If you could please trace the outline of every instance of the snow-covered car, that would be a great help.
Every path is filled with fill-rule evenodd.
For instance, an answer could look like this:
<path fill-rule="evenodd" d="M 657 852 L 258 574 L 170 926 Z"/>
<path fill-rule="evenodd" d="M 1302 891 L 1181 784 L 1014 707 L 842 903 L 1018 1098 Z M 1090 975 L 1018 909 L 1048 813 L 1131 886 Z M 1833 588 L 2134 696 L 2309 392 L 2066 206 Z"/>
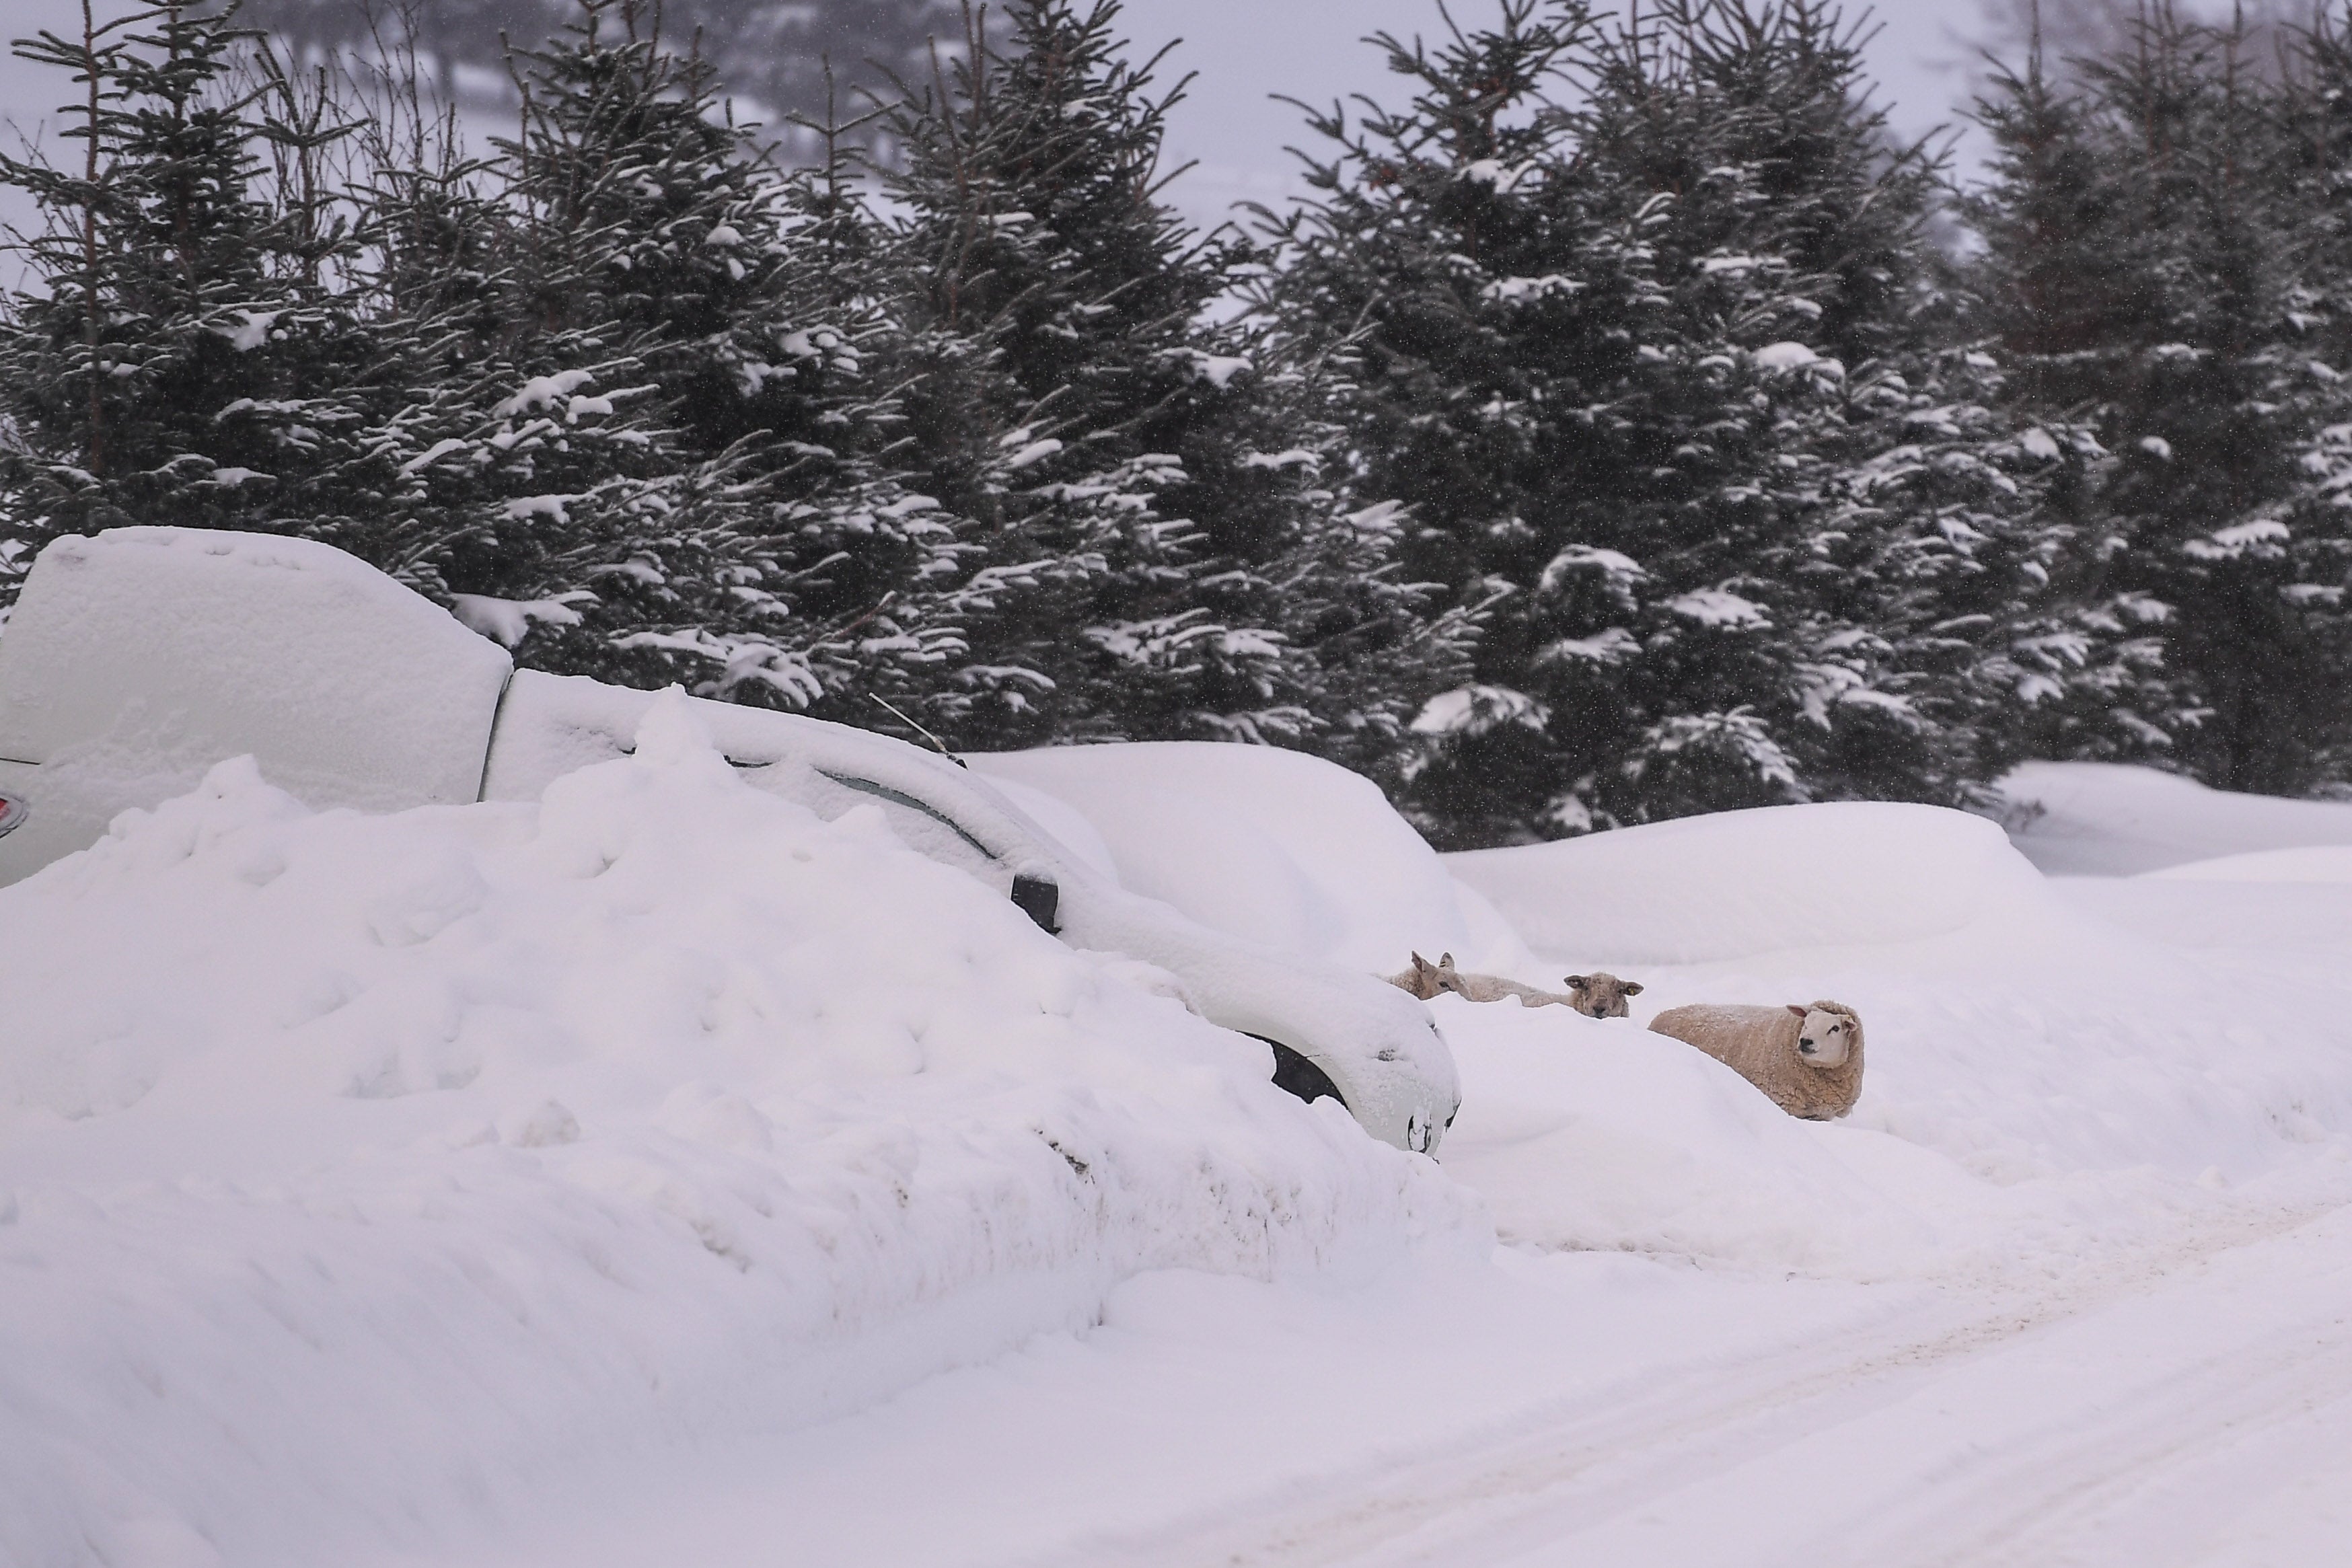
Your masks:
<path fill-rule="evenodd" d="M 271 780 L 318 808 L 343 806 L 378 811 L 487 800 L 531 800 L 561 774 L 626 754 L 655 694 L 515 668 L 504 649 L 371 566 L 317 541 L 221 531 L 135 528 L 54 540 L 37 559 L 0 642 L 0 885 L 18 880 L 100 838 L 116 814 L 183 794 L 224 758 L 252 753 Z M 883 736 L 796 716 L 697 699 L 709 735 L 748 783 L 833 816 L 876 801 L 907 843 L 999 889 L 1042 926 L 1075 947 L 1129 955 L 1172 974 L 1194 1012 L 1271 1046 L 1276 1083 L 1307 1099 L 1334 1094 L 1371 1134 L 1409 1151 L 1433 1151 L 1459 1104 L 1453 1059 L 1424 1006 L 1375 977 L 1255 949 L 1116 885 L 987 783 L 952 760 Z"/>

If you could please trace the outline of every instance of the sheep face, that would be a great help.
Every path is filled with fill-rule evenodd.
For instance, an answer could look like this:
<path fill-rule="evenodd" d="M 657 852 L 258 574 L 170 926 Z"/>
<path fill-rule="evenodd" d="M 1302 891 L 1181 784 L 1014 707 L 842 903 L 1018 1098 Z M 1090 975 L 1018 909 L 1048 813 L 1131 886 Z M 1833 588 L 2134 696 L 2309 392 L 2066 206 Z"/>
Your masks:
<path fill-rule="evenodd" d="M 1415 952 L 1411 955 L 1412 967 L 1398 974 L 1383 977 L 1389 983 L 1405 990 L 1420 1000 L 1430 1001 L 1452 988 L 1447 983 L 1451 969 L 1442 969 Z"/>
<path fill-rule="evenodd" d="M 1807 1065 L 1826 1071 L 1842 1067 L 1852 1053 L 1857 1024 L 1852 1016 L 1820 1009 L 1810 1009 L 1791 1004 L 1787 1009 L 1801 1019 L 1796 1051 Z"/>
<path fill-rule="evenodd" d="M 1591 975 L 1565 977 L 1563 982 L 1570 993 L 1570 1004 L 1574 1010 L 1595 1019 L 1629 1017 L 1628 998 L 1640 994 L 1644 988 L 1639 983 L 1624 981 L 1605 972 L 1596 972 Z"/>

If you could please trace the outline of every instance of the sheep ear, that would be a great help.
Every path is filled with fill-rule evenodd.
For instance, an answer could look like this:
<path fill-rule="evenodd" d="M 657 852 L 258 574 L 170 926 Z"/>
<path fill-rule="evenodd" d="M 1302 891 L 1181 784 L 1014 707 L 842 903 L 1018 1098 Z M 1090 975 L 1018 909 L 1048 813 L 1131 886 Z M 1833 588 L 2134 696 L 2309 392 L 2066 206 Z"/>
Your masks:
<path fill-rule="evenodd" d="M 1643 984 L 1635 982 L 1627 982 L 1621 986 L 1622 994 L 1629 997 L 1640 995 L 1643 989 Z"/>
<path fill-rule="evenodd" d="M 1801 1019 L 1807 1016 L 1808 1009 L 1803 1007 L 1793 1004 L 1785 1004 L 1788 1011 Z"/>
<path fill-rule="evenodd" d="M 1586 976 L 1566 976 L 1563 982 L 1570 989 L 1581 990 L 1587 988 L 1589 981 Z"/>

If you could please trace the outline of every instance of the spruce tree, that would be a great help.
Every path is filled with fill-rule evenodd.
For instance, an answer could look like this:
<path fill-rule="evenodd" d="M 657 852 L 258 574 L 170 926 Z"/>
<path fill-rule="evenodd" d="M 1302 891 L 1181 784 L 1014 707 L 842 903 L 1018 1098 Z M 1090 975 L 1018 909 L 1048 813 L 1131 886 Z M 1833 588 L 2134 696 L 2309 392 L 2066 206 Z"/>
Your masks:
<path fill-rule="evenodd" d="M 1310 405 L 1315 373 L 1262 358 L 1244 332 L 1202 327 L 1203 308 L 1234 290 L 1255 252 L 1231 231 L 1198 235 L 1157 199 L 1167 110 L 1180 90 L 1155 88 L 1155 62 L 1122 56 L 1116 4 L 1017 0 L 995 40 L 971 17 L 963 57 L 908 94 L 891 122 L 905 162 L 891 188 L 905 214 L 893 239 L 914 355 L 908 406 L 926 488 L 982 525 L 968 587 L 987 607 L 971 621 L 971 708 L 954 729 L 1001 745 L 1106 738 L 1202 737 L 1314 745 L 1316 737 L 1394 733 L 1399 695 L 1375 690 L 1383 671 L 1405 685 L 1412 676 L 1373 657 L 1377 648 L 1412 648 L 1411 591 L 1379 559 L 1389 536 L 1360 528 L 1337 550 L 1335 498 L 1323 486 L 1332 432 L 1305 433 L 1286 412 Z M 1350 653 L 1326 668 L 1317 649 Z"/>
<path fill-rule="evenodd" d="M 2004 152 L 1972 213 L 1988 243 L 1975 282 L 2016 374 L 2014 414 L 2088 426 L 2103 459 L 2061 503 L 2097 543 L 2082 599 L 2123 606 L 2162 641 L 2173 700 L 2158 708 L 2121 704 L 2103 727 L 2088 715 L 2042 742 L 2069 755 L 2118 755 L 2116 727 L 2221 787 L 2294 794 L 2326 781 L 2330 747 L 2346 715 L 2336 604 L 2343 569 L 2341 513 L 2309 504 L 2335 384 L 2325 338 L 2326 287 L 2312 272 L 2332 174 L 2298 176 L 2291 89 L 2254 69 L 2242 29 L 2205 26 L 2158 8 L 2136 22 L 2129 47 L 2076 66 L 2079 93 L 2062 99 L 2045 85 L 2038 62 L 2005 84 L 1990 117 Z M 2326 112 L 2301 116 L 2315 132 Z"/>
<path fill-rule="evenodd" d="M 2317 14 L 2308 26 L 2292 30 L 2275 96 L 2278 155 L 2273 198 L 2287 207 L 2282 228 L 2294 237 L 2297 267 L 2280 333 L 2283 392 L 2293 410 L 2295 486 L 2280 518 L 2288 534 L 2271 542 L 2284 554 L 2278 591 L 2282 614 L 2291 619 L 2298 664 L 2295 783 L 2311 791 L 2342 796 L 2352 789 L 2352 193 L 2342 174 L 2352 153 L 2352 11 Z"/>
<path fill-rule="evenodd" d="M 1983 247 L 1955 281 L 1962 309 L 1952 329 L 2002 369 L 1985 398 L 2026 450 L 2049 466 L 2028 495 L 2030 525 L 2044 542 L 2033 558 L 2047 581 L 2051 626 L 2035 646 L 2064 660 L 2055 685 L 2033 685 L 2017 716 L 2015 746 L 2035 756 L 2137 760 L 2168 755 L 2174 732 L 2193 722 L 2194 696 L 2167 656 L 2166 635 L 2174 610 L 2116 569 L 2124 542 L 2105 515 L 2107 484 L 2117 467 L 2096 417 L 2103 392 L 2121 379 L 2128 344 L 2144 330 L 2145 293 L 2135 281 L 2151 242 L 2122 165 L 2103 142 L 2095 106 L 2052 76 L 2037 38 L 2021 71 L 2000 70 L 1974 112 L 1992 142 L 1989 179 L 1961 194 L 1957 211 Z"/>
<path fill-rule="evenodd" d="M 399 552 L 394 569 L 535 666 L 646 685 L 678 679 L 702 694 L 795 707 L 843 703 L 853 686 L 899 689 L 952 659 L 961 640 L 923 583 L 952 549 L 952 529 L 877 464 L 892 439 L 890 404 L 862 372 L 861 350 L 882 328 L 841 286 L 839 169 L 787 176 L 714 101 L 709 71 L 667 51 L 625 0 L 583 0 L 570 32 L 516 62 L 525 108 L 520 130 L 482 160 L 459 155 L 446 124 L 411 132 L 407 147 L 372 143 L 366 268 L 379 362 L 408 369 L 410 382 L 365 432 L 363 468 Z"/>
<path fill-rule="evenodd" d="M 232 19 L 163 4 L 138 9 L 69 37 L 46 33 L 16 46 L 19 57 L 68 77 L 79 95 L 60 110 L 68 159 L 0 157 L 0 175 L 38 203 L 44 226 L 22 244 L 34 280 L 10 298 L 0 344 L 0 392 L 15 441 L 6 473 L 10 509 L 33 538 L 137 522 L 273 528 L 288 512 L 302 513 L 313 480 L 362 415 L 348 388 L 366 346 L 338 274 L 352 239 L 326 187 L 324 154 L 347 131 L 329 104 L 287 78 Z"/>
<path fill-rule="evenodd" d="M 1361 361 L 1348 413 L 1361 471 L 1350 479 L 1359 498 L 1389 502 L 1404 533 L 1407 570 L 1451 589 L 1454 612 L 1479 617 L 1486 632 L 1473 678 L 1438 696 L 1415 719 L 1424 747 L 1409 769 L 1408 804 L 1440 841 L 1474 842 L 1517 835 L 1559 790 L 1549 706 L 1528 689 L 1541 678 L 1531 664 L 1545 637 L 1528 591 L 1575 530 L 1555 517 L 1575 487 L 1614 488 L 1623 466 L 1605 432 L 1582 418 L 1626 372 L 1638 352 L 1625 327 L 1655 295 L 1637 224 L 1620 222 L 1570 170 L 1563 123 L 1547 99 L 1563 59 L 1591 25 L 1581 8 L 1512 0 L 1492 30 L 1457 34 L 1435 54 L 1389 37 L 1373 40 L 1419 90 L 1410 109 L 1352 119 L 1342 107 L 1310 114 L 1310 124 L 1336 151 L 1308 172 L 1318 199 L 1271 225 L 1281 254 L 1265 307 L 1303 338 L 1321 334 Z M 1556 580 L 1571 591 L 1570 576 L 1607 584 L 1614 555 L 1587 553 L 1565 563 Z"/>
<path fill-rule="evenodd" d="M 883 327 L 843 290 L 842 170 L 788 178 L 722 110 L 708 68 L 665 49 L 635 0 L 584 0 L 568 35 L 521 59 L 525 121 L 499 152 L 516 250 L 501 312 L 509 323 L 485 387 L 462 400 L 499 423 L 466 457 L 499 481 L 478 532 L 451 549 L 452 571 L 470 582 L 515 581 L 512 599 L 566 604 L 538 631 L 549 664 L 637 683 L 679 678 L 713 694 L 805 707 L 900 665 L 937 666 L 961 646 L 956 627 L 919 619 L 929 598 L 908 592 L 954 562 L 953 528 L 877 465 L 894 413 L 864 377 L 861 350 Z"/>
<path fill-rule="evenodd" d="M 9 164 L 50 214 L 30 251 L 42 281 L 16 299 L 6 335 L 9 512 L 28 548 L 58 531 L 142 521 L 296 532 L 346 548 L 431 595 L 537 666 L 871 717 L 869 688 L 915 700 L 949 686 L 961 651 L 955 524 L 898 482 L 890 454 L 904 444 L 890 389 L 865 362 L 891 329 L 872 298 L 845 167 L 787 175 L 715 104 L 709 70 L 663 49 L 629 0 L 581 0 L 574 30 L 521 61 L 523 124 L 485 157 L 463 153 L 454 120 L 397 61 L 363 115 L 347 78 L 290 78 L 229 19 L 159 7 L 120 27 L 30 45 L 32 57 L 81 76 L 80 165 Z"/>
<path fill-rule="evenodd" d="M 1942 380 L 1957 366 L 1921 322 L 1930 267 L 1923 227 L 1935 166 L 1924 151 L 1892 147 L 1862 95 L 1854 37 L 1830 10 L 1810 5 L 1674 5 L 1608 31 L 1577 5 L 1519 3 L 1486 31 L 1457 30 L 1437 46 L 1375 39 L 1418 90 L 1408 109 L 1314 120 L 1339 151 L 1315 173 L 1324 198 L 1282 230 L 1288 256 L 1274 292 L 1296 320 L 1367 334 L 1359 429 L 1368 479 L 1412 506 L 1413 565 L 1486 618 L 1476 676 L 1420 716 L 1429 744 L 1408 799 L 1433 835 L 1449 843 L 1492 842 L 1723 807 L 1855 795 L 1966 801 L 1994 758 L 1983 722 L 2021 626 L 1940 608 L 1981 570 L 1916 492 L 1972 465 L 1979 489 L 2007 500 L 1999 433 L 1974 415 L 1954 424 Z M 1921 417 L 1945 433 L 1933 457 L 1919 457 Z"/>

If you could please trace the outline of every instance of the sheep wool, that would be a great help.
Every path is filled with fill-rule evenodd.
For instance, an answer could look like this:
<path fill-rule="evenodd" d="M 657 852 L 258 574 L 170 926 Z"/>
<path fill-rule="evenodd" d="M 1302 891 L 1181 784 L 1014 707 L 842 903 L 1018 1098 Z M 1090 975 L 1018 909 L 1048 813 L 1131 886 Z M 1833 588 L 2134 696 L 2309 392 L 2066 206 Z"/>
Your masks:
<path fill-rule="evenodd" d="M 1450 952 L 1443 955 L 1435 971 L 1440 988 L 1473 1002 L 1490 1003 L 1516 997 L 1524 1008 L 1566 1003 L 1569 998 L 1496 976 L 1459 971 Z"/>
<path fill-rule="evenodd" d="M 1416 977 L 1433 979 L 1438 988 L 1482 1004 L 1516 998 L 1523 1008 L 1559 1005 L 1593 1019 L 1626 1017 L 1629 1013 L 1625 998 L 1640 994 L 1643 988 L 1603 972 L 1565 977 L 1566 992 L 1552 992 L 1493 975 L 1458 971 L 1449 952 L 1432 968 L 1415 953 Z M 1397 977 L 1392 983 L 1405 985 L 1405 977 Z"/>
<path fill-rule="evenodd" d="M 1785 1006 L 1696 1004 L 1667 1009 L 1650 1021 L 1649 1030 L 1688 1043 L 1735 1070 L 1789 1113 L 1803 1119 L 1830 1120 L 1844 1116 L 1858 1100 L 1864 1071 L 1863 1024 L 1852 1007 L 1823 999 L 1811 1004 L 1810 1011 L 1840 1014 L 1852 1020 L 1852 1043 L 1843 1061 L 1832 1067 L 1819 1066 L 1798 1051 L 1803 1019 Z"/>

